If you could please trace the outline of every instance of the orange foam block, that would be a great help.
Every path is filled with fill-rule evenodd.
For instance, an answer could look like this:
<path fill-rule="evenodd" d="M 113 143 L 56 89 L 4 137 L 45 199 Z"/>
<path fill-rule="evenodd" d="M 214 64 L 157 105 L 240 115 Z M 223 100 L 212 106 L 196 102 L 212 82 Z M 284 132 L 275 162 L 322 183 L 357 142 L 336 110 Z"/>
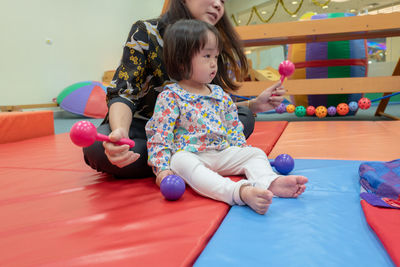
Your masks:
<path fill-rule="evenodd" d="M 18 141 L 42 136 L 53 135 L 54 133 L 54 126 L 53 111 L 34 111 L 30 112 L 18 112 L 0 113 L 0 144 L 5 143 L 14 142 Z"/>

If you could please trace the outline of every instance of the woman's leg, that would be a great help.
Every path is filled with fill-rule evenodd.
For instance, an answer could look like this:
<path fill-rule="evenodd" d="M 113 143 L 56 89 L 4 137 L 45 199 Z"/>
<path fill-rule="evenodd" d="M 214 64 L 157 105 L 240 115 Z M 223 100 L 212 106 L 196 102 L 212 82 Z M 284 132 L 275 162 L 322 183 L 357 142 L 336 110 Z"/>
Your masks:
<path fill-rule="evenodd" d="M 246 138 L 247 139 L 253 132 L 254 131 L 255 119 L 254 115 L 249 108 L 240 106 L 238 106 L 238 111 L 239 119 L 242 123 L 244 127 L 244 134 Z"/>
<path fill-rule="evenodd" d="M 108 173 L 118 178 L 141 178 L 153 176 L 153 172 L 147 163 L 147 140 L 144 128 L 146 121 L 142 120 L 134 119 L 130 128 L 129 137 L 135 141 L 135 146 L 131 150 L 141 155 L 140 158 L 133 163 L 125 167 L 120 168 L 110 163 L 104 152 L 104 148 L 101 142 L 96 141 L 94 144 L 89 147 L 83 148 L 83 152 L 85 161 L 89 166 L 98 171 Z M 97 131 L 102 134 L 109 135 L 111 131 L 109 124 L 103 124 L 98 127 Z"/>

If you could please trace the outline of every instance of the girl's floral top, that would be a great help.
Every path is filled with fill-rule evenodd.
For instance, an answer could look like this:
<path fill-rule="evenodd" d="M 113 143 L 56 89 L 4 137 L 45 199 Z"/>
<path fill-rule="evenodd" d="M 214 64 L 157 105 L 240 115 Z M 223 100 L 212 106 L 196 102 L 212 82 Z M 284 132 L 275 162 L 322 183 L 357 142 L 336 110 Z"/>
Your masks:
<path fill-rule="evenodd" d="M 163 49 L 163 42 L 162 37 L 165 26 L 161 24 L 160 19 L 152 19 L 154 20 L 138 21 L 133 24 L 124 47 L 122 58 L 111 83 L 107 90 L 107 100 L 108 106 L 116 102 L 122 102 L 128 105 L 131 109 L 134 116 L 145 119 L 149 119 L 152 115 L 157 96 L 162 90 L 164 86 L 169 80 L 162 57 Z"/>
<path fill-rule="evenodd" d="M 238 117 L 237 108 L 228 94 L 224 92 L 222 88 L 216 85 L 208 85 L 212 93 L 206 96 L 190 93 L 185 90 L 175 83 L 167 85 L 162 93 L 158 96 L 153 115 L 146 125 L 146 132 L 148 140 L 147 146 L 148 150 L 148 161 L 153 170 L 156 175 L 161 171 L 170 169 L 170 159 L 172 155 L 178 151 L 183 150 L 193 152 L 198 152 L 210 150 L 222 150 L 231 146 L 246 146 L 246 141 L 243 132 L 243 126 Z"/>

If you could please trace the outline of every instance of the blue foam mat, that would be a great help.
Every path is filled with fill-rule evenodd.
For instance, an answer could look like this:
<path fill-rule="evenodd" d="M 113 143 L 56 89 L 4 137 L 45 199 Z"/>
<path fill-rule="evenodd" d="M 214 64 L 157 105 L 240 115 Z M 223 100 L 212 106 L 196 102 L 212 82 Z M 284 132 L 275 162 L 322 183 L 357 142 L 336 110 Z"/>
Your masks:
<path fill-rule="evenodd" d="M 366 222 L 360 203 L 360 190 L 358 170 L 361 161 L 317 160 L 295 160 L 295 170 L 291 173 L 304 175 L 310 178 L 306 192 L 297 199 L 274 198 L 271 207 L 266 215 L 259 215 L 246 206 L 233 206 L 217 231 L 197 260 L 194 266 L 324 266 L 395 266 L 379 240 Z"/>

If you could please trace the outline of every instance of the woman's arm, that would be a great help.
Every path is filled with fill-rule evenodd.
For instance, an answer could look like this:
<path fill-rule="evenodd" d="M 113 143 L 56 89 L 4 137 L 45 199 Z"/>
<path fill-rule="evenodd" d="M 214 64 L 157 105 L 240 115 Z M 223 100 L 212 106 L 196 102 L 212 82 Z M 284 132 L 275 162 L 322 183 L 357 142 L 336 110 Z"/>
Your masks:
<path fill-rule="evenodd" d="M 247 107 L 255 114 L 261 112 L 263 112 L 274 109 L 282 102 L 284 98 L 283 96 L 286 92 L 282 86 L 281 82 L 278 82 L 266 89 L 259 95 L 256 98 L 244 101 L 238 102 L 235 104 L 238 106 L 243 106 Z"/>

